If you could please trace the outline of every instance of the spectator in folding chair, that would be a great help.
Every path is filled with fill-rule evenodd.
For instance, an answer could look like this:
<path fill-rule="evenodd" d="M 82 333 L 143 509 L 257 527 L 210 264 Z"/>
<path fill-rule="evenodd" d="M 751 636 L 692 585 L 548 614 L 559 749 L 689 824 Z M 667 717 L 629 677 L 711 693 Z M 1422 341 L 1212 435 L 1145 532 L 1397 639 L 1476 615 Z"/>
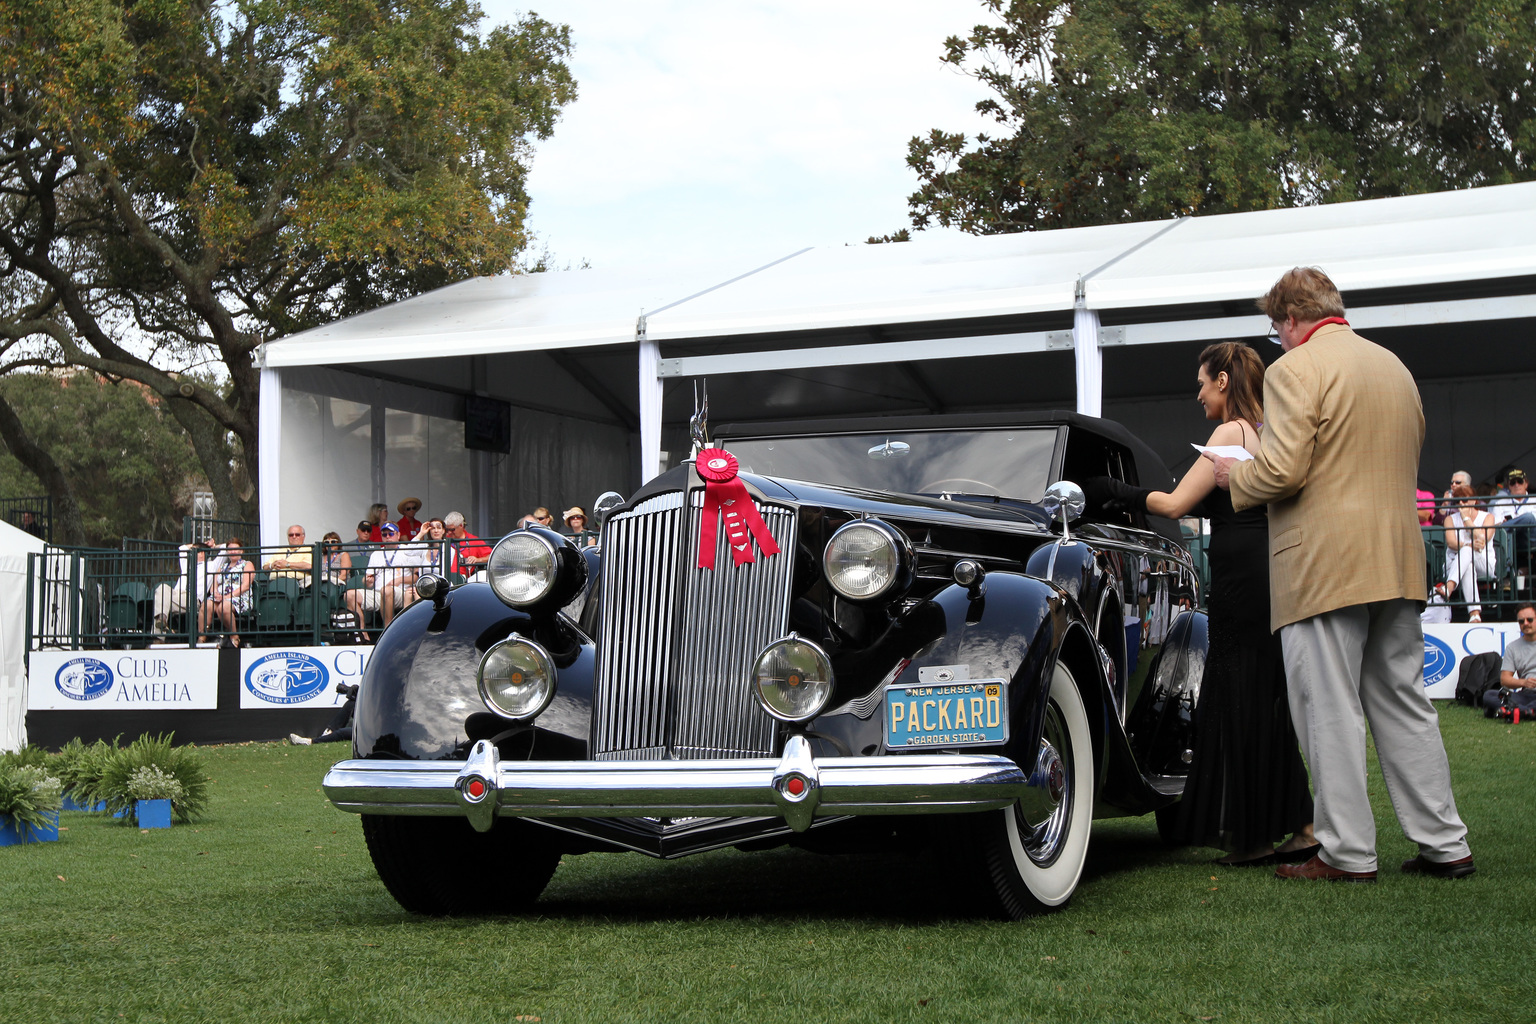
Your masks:
<path fill-rule="evenodd" d="M 208 596 L 211 580 L 223 569 L 223 554 L 209 556 L 215 549 L 204 540 L 178 546 L 178 563 L 181 573 L 175 583 L 161 583 L 156 586 L 153 593 L 153 633 L 162 638 L 169 634 L 171 617 L 187 613 L 190 607 L 192 616 L 202 629 L 200 610 Z M 188 554 L 192 556 L 189 579 Z"/>
<path fill-rule="evenodd" d="M 272 578 L 290 578 L 297 581 L 301 587 L 309 587 L 311 580 L 311 571 L 313 562 L 311 549 L 305 543 L 306 532 L 302 526 L 296 524 L 289 527 L 287 531 L 287 548 L 279 555 L 270 559 L 261 565 L 261 569 L 268 571 Z"/>
<path fill-rule="evenodd" d="M 1536 527 L 1536 496 L 1530 495 L 1527 476 L 1522 469 L 1510 469 L 1506 475 L 1507 495 L 1496 499 L 1489 506 L 1496 522 L 1503 524 L 1514 532 L 1514 550 L 1524 559 L 1528 559 L 1532 546 L 1530 527 Z"/>
<path fill-rule="evenodd" d="M 322 567 L 322 578 L 338 587 L 345 587 L 353 564 L 351 555 L 342 542 L 338 532 L 328 531 L 322 539 L 323 562 Z"/>
<path fill-rule="evenodd" d="M 1482 622 L 1477 580 L 1479 576 L 1488 577 L 1495 575 L 1494 557 L 1496 548 L 1494 542 L 1493 515 L 1482 509 L 1470 486 L 1459 484 L 1452 488 L 1452 494 L 1459 507 L 1449 515 L 1445 524 L 1447 584 L 1436 585 L 1435 591 L 1448 597 L 1458 589 L 1467 603 L 1469 622 Z"/>
<path fill-rule="evenodd" d="M 433 517 L 424 522 L 411 541 L 418 546 L 420 569 L 440 575 L 445 571 L 443 549 L 447 534 L 445 520 Z"/>
<path fill-rule="evenodd" d="M 200 614 L 200 632 L 206 634 L 214 628 L 216 618 L 223 626 L 229 644 L 236 647 L 240 646 L 238 617 L 251 611 L 254 599 L 255 566 L 243 558 L 243 547 L 240 537 L 231 537 L 222 547 L 223 566 L 212 580 L 209 598 L 203 602 Z M 201 643 L 207 637 L 200 636 Z"/>
<path fill-rule="evenodd" d="M 467 531 L 465 518 L 461 512 L 451 511 L 444 519 L 448 539 L 453 542 L 453 550 L 450 558 L 449 569 L 467 577 L 483 569 L 491 554 L 492 547 L 480 538 Z M 548 517 L 548 509 L 543 510 Z"/>

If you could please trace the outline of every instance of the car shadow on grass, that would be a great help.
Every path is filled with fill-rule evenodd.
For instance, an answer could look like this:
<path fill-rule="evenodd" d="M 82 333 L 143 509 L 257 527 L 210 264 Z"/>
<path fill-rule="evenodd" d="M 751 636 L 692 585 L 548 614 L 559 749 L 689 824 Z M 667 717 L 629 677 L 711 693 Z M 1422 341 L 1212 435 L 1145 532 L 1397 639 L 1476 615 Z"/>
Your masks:
<path fill-rule="evenodd" d="M 574 919 L 587 917 L 638 922 L 680 918 L 829 919 L 879 920 L 895 924 L 994 917 L 985 881 L 977 871 L 966 872 L 946 857 L 896 852 L 853 854 L 817 854 L 789 847 L 760 852 L 721 851 L 670 861 L 655 860 L 638 854 L 591 854 L 568 856 L 531 912 L 545 916 Z M 1192 852 L 1162 845 L 1153 829 L 1130 830 L 1122 826 L 1095 832 L 1079 888 L 1135 884 L 1130 877 L 1161 865 L 1175 866 L 1194 862 Z"/>

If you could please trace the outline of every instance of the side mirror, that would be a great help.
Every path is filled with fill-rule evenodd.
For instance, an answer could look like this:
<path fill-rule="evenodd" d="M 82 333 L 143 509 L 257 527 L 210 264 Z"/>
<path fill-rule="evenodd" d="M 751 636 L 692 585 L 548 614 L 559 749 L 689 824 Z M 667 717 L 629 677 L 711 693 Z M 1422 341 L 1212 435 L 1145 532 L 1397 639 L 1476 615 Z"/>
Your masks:
<path fill-rule="evenodd" d="M 606 491 L 597 497 L 592 505 L 594 526 L 600 529 L 610 514 L 624 503 L 622 495 L 615 491 Z"/>
<path fill-rule="evenodd" d="M 1070 539 L 1069 523 L 1074 522 L 1081 517 L 1086 507 L 1086 496 L 1081 487 L 1070 481 L 1062 480 L 1051 484 L 1046 490 L 1041 502 L 1042 509 L 1053 519 L 1059 516 L 1062 522 L 1064 539 Z"/>

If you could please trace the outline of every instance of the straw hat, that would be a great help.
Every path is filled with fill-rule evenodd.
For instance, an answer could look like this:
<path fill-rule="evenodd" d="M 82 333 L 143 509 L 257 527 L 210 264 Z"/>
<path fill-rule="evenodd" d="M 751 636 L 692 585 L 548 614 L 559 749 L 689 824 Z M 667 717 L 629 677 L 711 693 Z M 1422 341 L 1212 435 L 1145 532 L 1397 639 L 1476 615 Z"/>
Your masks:
<path fill-rule="evenodd" d="M 408 504 L 414 503 L 419 511 L 423 505 L 422 499 L 414 497 L 407 497 L 397 504 L 397 512 L 403 515 L 405 514 L 404 506 Z"/>

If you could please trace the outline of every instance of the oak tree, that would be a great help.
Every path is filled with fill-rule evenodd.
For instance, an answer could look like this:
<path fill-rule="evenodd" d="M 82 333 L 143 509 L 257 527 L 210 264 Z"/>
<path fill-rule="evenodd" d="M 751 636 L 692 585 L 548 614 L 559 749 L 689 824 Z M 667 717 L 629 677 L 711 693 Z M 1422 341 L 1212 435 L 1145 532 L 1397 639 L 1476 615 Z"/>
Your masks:
<path fill-rule="evenodd" d="M 236 493 L 231 460 L 256 468 L 259 371 L 252 358 L 261 342 L 460 279 L 509 269 L 526 243 L 526 176 L 534 140 L 549 137 L 562 106 L 574 100 L 569 31 L 532 15 L 481 34 L 482 13 L 470 0 L 32 0 L 6 4 L 0 26 L 0 281 L 0 367 L 68 364 L 144 383 L 187 430 L 225 517 L 237 508 L 250 519 L 256 495 Z M 220 369 L 223 387 L 174 371 L 211 363 Z"/>
<path fill-rule="evenodd" d="M 908 202 L 914 226 L 936 224 L 989 233 L 1241 211 L 1416 193 L 1529 180 L 1536 155 L 1536 3 L 1531 0 L 1243 0 L 1219 3 L 1214 0 L 982 0 L 994 19 L 946 42 L 944 60 L 970 73 L 992 93 L 977 106 L 998 128 L 974 138 L 937 129 L 910 142 L 908 161 L 922 182 Z"/>

